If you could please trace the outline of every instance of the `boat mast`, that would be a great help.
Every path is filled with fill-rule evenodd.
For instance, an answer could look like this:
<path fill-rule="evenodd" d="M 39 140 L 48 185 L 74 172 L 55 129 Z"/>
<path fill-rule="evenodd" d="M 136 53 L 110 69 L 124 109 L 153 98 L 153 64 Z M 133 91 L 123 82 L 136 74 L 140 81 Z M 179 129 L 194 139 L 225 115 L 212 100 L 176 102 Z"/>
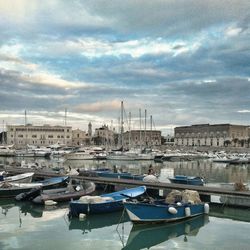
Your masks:
<path fill-rule="evenodd" d="M 152 148 L 152 115 L 150 115 L 150 145 Z"/>
<path fill-rule="evenodd" d="M 67 108 L 65 108 L 65 112 L 64 123 L 64 144 L 67 145 L 66 140 L 66 133 L 67 119 Z"/>
<path fill-rule="evenodd" d="M 123 117 L 124 109 L 123 105 L 123 101 L 121 101 L 121 145 L 123 149 L 123 143 L 124 145 L 123 138 L 124 124 Z"/>
<path fill-rule="evenodd" d="M 24 123 L 25 127 L 25 133 L 26 131 L 25 136 L 25 140 L 26 148 L 26 152 L 28 150 L 27 145 L 27 114 L 25 109 L 25 122 L 24 120 L 25 124 Z"/>
<path fill-rule="evenodd" d="M 129 112 L 129 148 L 132 146 L 130 145 L 131 143 L 131 112 Z"/>
<path fill-rule="evenodd" d="M 147 111 L 145 108 L 145 126 L 144 135 L 145 139 L 144 137 L 145 141 L 145 147 L 147 145 L 146 134 L 146 123 L 147 115 Z"/>
<path fill-rule="evenodd" d="M 140 141 L 140 150 L 141 152 L 142 144 L 142 140 L 141 127 L 141 109 L 139 109 L 139 115 L 140 129 L 140 135 L 139 133 Z"/>

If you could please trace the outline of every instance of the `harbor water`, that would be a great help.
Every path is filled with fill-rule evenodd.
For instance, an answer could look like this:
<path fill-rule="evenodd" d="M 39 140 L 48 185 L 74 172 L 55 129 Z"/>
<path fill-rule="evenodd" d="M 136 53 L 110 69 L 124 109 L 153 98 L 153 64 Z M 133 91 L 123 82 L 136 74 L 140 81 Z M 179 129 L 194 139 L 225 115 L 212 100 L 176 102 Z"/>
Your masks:
<path fill-rule="evenodd" d="M 50 207 L 36 205 L 30 202 L 18 202 L 12 199 L 1 199 L 0 204 L 0 250 L 7 250 L 17 249 L 26 250 L 50 250 L 58 249 L 62 250 L 71 249 L 138 249 L 234 249 L 242 250 L 249 249 L 250 243 L 249 231 L 250 227 L 250 208 L 234 208 L 218 205 L 211 205 L 209 216 L 201 216 L 176 223 L 133 226 L 123 211 L 111 214 L 87 216 L 84 220 L 68 218 L 68 204 L 66 203 Z M 174 174 L 197 175 L 204 176 L 208 185 L 220 185 L 220 183 L 230 183 L 241 181 L 250 184 L 249 165 L 236 165 L 216 164 L 208 160 L 204 160 L 185 162 L 166 162 L 162 163 L 146 162 L 113 162 L 103 161 L 99 162 L 91 161 L 75 161 L 60 163 L 58 161 L 39 159 L 49 165 L 58 166 L 62 163 L 65 167 L 90 169 L 97 167 L 111 167 L 115 164 L 118 169 L 138 174 L 146 173 L 150 164 L 152 164 L 161 181 L 166 181 L 167 177 Z M 18 159 L 6 158 L 1 158 L 2 164 L 10 163 Z"/>

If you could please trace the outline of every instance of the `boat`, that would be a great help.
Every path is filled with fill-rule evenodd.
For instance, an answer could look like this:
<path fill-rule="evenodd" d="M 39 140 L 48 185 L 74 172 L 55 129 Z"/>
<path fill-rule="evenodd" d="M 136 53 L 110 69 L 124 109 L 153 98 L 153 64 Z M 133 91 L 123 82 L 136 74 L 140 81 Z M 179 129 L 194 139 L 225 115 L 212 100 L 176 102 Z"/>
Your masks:
<path fill-rule="evenodd" d="M 61 202 L 73 200 L 78 199 L 83 196 L 92 194 L 95 190 L 95 184 L 92 182 L 87 181 L 82 183 L 80 184 L 82 185 L 77 185 L 75 186 L 71 185 L 63 190 L 61 189 L 56 189 L 44 190 L 40 192 L 40 194 L 33 199 L 32 202 L 39 204 L 46 204 L 46 201 L 51 200 L 52 200 L 56 202 Z"/>
<path fill-rule="evenodd" d="M 27 148 L 25 149 L 16 150 L 16 156 L 19 157 L 41 157 L 50 158 L 51 152 L 52 151 L 48 148 L 42 147 L 38 147 L 31 145 L 27 145 Z"/>
<path fill-rule="evenodd" d="M 106 168 L 102 169 L 90 170 L 80 170 L 79 176 L 80 175 L 84 176 L 101 177 L 108 178 L 125 179 L 142 180 L 146 176 L 142 175 L 135 175 L 128 172 L 117 172 L 117 170 L 114 171 L 110 169 Z"/>
<path fill-rule="evenodd" d="M 60 187 L 61 186 L 66 185 L 67 182 L 69 177 L 52 177 L 54 178 L 50 178 L 43 181 L 30 183 L 14 183 L 6 182 L 0 183 L 0 198 L 4 198 L 13 197 L 17 196 L 18 194 L 28 192 L 35 188 L 39 188 L 43 187 L 45 189 Z"/>
<path fill-rule="evenodd" d="M 190 185 L 196 185 L 203 186 L 204 184 L 204 178 L 197 176 L 190 176 L 180 175 L 176 175 L 172 178 L 167 178 L 169 179 L 171 183 L 183 184 Z"/>
<path fill-rule="evenodd" d="M 9 182 L 14 183 L 12 182 L 21 183 L 30 183 L 32 180 L 32 178 L 34 174 L 34 172 L 28 172 L 30 173 L 25 173 L 12 176 L 3 176 L 3 180 L 2 181 Z M 1 184 L 1 179 L 0 178 L 0 182 Z"/>
<path fill-rule="evenodd" d="M 19 194 L 21 193 L 30 191 L 31 189 L 40 187 L 43 185 L 40 183 L 16 183 L 2 182 L 4 183 L 0 183 L 0 198 L 5 198 L 14 197 Z"/>
<path fill-rule="evenodd" d="M 15 149 L 13 149 L 13 146 L 15 145 L 0 145 L 0 156 L 6 156 L 10 157 L 11 156 L 15 156 Z"/>
<path fill-rule="evenodd" d="M 103 149 L 98 147 L 93 147 L 95 148 L 80 148 L 75 151 L 70 153 L 64 156 L 68 160 L 105 160 L 107 155 L 106 154 Z"/>
<path fill-rule="evenodd" d="M 69 205 L 69 217 L 78 217 L 80 213 L 81 214 L 96 214 L 113 212 L 118 211 L 123 209 L 123 202 L 128 199 L 131 198 L 137 197 L 145 193 L 147 187 L 143 186 L 138 186 L 140 187 L 131 188 L 116 192 L 104 194 L 99 196 L 84 196 L 78 200 L 74 201 L 71 201 Z"/>
<path fill-rule="evenodd" d="M 206 225 L 209 221 L 209 217 L 206 215 L 201 215 L 194 218 L 190 218 L 186 220 L 165 224 L 156 224 L 152 225 L 144 224 L 134 224 L 130 232 L 128 239 L 124 248 L 122 248 L 123 250 L 136 249 L 150 249 L 150 248 L 168 240 L 183 235 L 185 236 L 185 241 L 190 236 L 196 236 L 198 233 L 200 228 Z"/>
<path fill-rule="evenodd" d="M 239 162 L 239 158 L 237 157 L 238 158 L 233 157 L 235 158 L 225 157 L 217 157 L 219 158 L 215 158 L 214 157 L 213 162 L 218 163 L 227 163 L 232 164 L 237 163 Z"/>
<path fill-rule="evenodd" d="M 138 155 L 133 152 L 132 153 L 128 151 L 111 151 L 113 152 L 109 152 L 109 154 L 107 156 L 107 160 L 111 160 L 126 161 L 135 161 L 137 156 Z"/>
<path fill-rule="evenodd" d="M 100 177 L 107 178 L 122 179 L 133 180 L 137 180 L 144 181 L 144 179 L 146 175 L 135 175 L 131 173 L 127 172 L 118 172 L 117 169 L 113 169 L 113 170 L 106 168 L 100 168 L 102 169 L 88 170 L 83 170 L 79 169 L 79 175 L 82 176 Z M 96 186 L 97 189 L 103 190 L 103 189 L 111 191 L 117 191 L 118 185 L 112 184 L 103 184 L 97 183 Z M 119 189 L 123 189 L 128 187 L 127 186 L 121 185 L 119 185 Z"/>
<path fill-rule="evenodd" d="M 186 190 L 178 194 L 173 196 L 175 191 L 172 191 L 170 196 L 165 200 L 150 200 L 145 202 L 131 201 L 125 201 L 124 206 L 127 212 L 130 219 L 133 223 L 144 223 L 167 222 L 172 222 L 200 215 L 209 213 L 209 205 L 200 201 L 199 195 L 197 191 Z M 176 202 L 167 202 L 173 198 Z"/>

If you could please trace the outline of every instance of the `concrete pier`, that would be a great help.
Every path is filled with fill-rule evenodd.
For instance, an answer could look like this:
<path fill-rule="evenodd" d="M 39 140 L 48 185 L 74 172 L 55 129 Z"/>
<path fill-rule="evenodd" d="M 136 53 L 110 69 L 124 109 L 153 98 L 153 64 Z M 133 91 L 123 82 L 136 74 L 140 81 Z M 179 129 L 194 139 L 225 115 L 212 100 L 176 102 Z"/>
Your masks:
<path fill-rule="evenodd" d="M 135 180 L 131 180 L 112 178 L 81 176 L 73 175 L 75 176 L 70 176 L 75 179 L 93 181 L 94 183 L 110 185 L 138 186 L 144 185 L 148 188 L 152 189 L 165 190 L 169 190 L 176 189 L 181 190 L 190 189 L 198 191 L 200 195 L 208 196 L 215 195 L 220 196 L 233 197 L 245 199 L 250 201 L 250 191 L 237 191 L 220 188 L 214 187 L 202 186 L 188 185 L 169 183 L 152 183 Z M 35 177 L 46 178 L 60 176 L 62 175 L 46 172 L 39 170 L 34 170 L 22 168 L 10 168 L 8 167 L 4 169 L 12 174 L 17 174 L 34 171 L 35 173 Z"/>

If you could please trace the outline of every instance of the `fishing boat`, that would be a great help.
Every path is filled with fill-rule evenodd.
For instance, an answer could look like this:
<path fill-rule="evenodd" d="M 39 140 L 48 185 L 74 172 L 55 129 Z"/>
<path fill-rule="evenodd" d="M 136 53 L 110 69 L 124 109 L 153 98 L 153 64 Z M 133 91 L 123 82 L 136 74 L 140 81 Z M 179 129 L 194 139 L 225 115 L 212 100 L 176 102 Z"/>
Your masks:
<path fill-rule="evenodd" d="M 176 175 L 172 178 L 167 178 L 169 179 L 171 183 L 183 184 L 190 185 L 196 185 L 203 186 L 204 184 L 204 178 L 197 176 L 190 176 L 180 175 Z"/>
<path fill-rule="evenodd" d="M 147 187 L 143 186 L 127 189 L 121 191 L 105 194 L 98 196 L 84 196 L 80 198 L 81 199 L 75 201 L 71 201 L 69 205 L 69 217 L 78 217 L 80 213 L 81 214 L 91 214 L 106 213 L 118 211 L 123 209 L 123 202 L 128 199 L 131 198 L 137 197 L 145 193 Z"/>
<path fill-rule="evenodd" d="M 60 187 L 61 186 L 66 185 L 67 181 L 68 181 L 68 177 L 52 177 L 54 178 L 50 178 L 43 181 L 30 183 L 18 183 L 4 182 L 0 183 L 0 198 L 14 197 L 21 193 L 29 192 L 30 191 L 35 188 L 39 188 L 43 187 L 45 189 Z"/>
<path fill-rule="evenodd" d="M 142 175 L 135 175 L 128 172 L 117 172 L 117 170 L 114 171 L 110 169 L 104 168 L 105 169 L 87 170 L 80 170 L 79 175 L 86 176 L 101 177 L 108 178 L 125 179 L 142 180 L 146 176 Z"/>
<path fill-rule="evenodd" d="M 67 187 L 64 190 L 60 189 L 56 189 L 44 190 L 39 193 L 41 194 L 37 196 L 31 201 L 37 204 L 46 204 L 46 201 L 53 200 L 51 201 L 58 202 L 62 202 L 79 199 L 81 197 L 87 195 L 91 195 L 95 190 L 95 184 L 92 182 L 86 181 L 80 185 Z"/>
<path fill-rule="evenodd" d="M 30 173 L 25 173 L 12 176 L 3 176 L 2 181 L 9 182 L 14 183 L 12 182 L 21 183 L 28 183 L 32 181 L 32 178 L 34 174 L 34 172 L 28 172 Z M 0 180 L 1 182 L 1 178 Z"/>
<path fill-rule="evenodd" d="M 190 190 L 185 190 L 182 198 L 178 195 L 178 201 L 173 203 L 168 203 L 167 200 L 153 200 L 155 201 L 150 200 L 149 202 L 127 201 L 124 202 L 124 206 L 127 212 L 130 219 L 133 223 L 144 223 L 167 222 L 171 222 L 189 218 L 203 214 L 209 214 L 209 205 L 200 201 L 198 192 Z"/>
<path fill-rule="evenodd" d="M 131 230 L 127 241 L 125 247 L 121 250 L 138 249 L 150 249 L 150 248 L 175 237 L 180 237 L 178 236 L 184 235 L 187 242 L 187 237 L 194 236 L 198 234 L 200 228 L 206 225 L 209 221 L 209 217 L 206 215 L 202 215 L 194 218 L 190 218 L 186 220 L 165 224 L 155 224 L 151 225 L 145 224 L 134 224 Z"/>

